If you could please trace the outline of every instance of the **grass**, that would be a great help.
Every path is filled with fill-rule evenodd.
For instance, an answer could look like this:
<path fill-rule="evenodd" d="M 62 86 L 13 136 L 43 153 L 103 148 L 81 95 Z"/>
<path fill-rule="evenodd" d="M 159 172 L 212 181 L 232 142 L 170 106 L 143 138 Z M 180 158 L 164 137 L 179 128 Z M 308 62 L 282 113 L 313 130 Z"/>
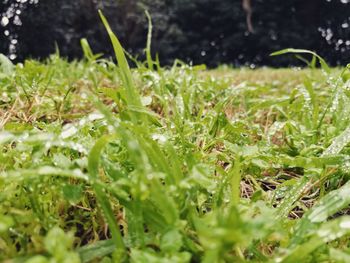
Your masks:
<path fill-rule="evenodd" d="M 225 66 L 215 70 L 206 70 L 201 66 L 189 66 L 177 61 L 172 67 L 162 68 L 148 51 L 146 63 L 137 62 L 137 68 L 130 69 L 118 39 L 108 29 L 116 54 L 117 64 L 93 54 L 86 40 L 82 41 L 85 60 L 69 62 L 53 54 L 45 63 L 29 59 L 23 64 L 14 65 L 4 57 L 0 55 L 0 142 L 2 149 L 0 153 L 0 260 L 6 262 L 253 262 L 348 262 L 350 255 L 349 245 L 350 223 L 349 209 L 350 199 L 350 147 L 350 112 L 349 73 L 346 68 L 328 69 L 321 59 L 323 70 L 316 69 L 316 56 L 310 63 L 310 69 L 232 69 Z M 301 50 L 286 50 L 293 53 Z"/>

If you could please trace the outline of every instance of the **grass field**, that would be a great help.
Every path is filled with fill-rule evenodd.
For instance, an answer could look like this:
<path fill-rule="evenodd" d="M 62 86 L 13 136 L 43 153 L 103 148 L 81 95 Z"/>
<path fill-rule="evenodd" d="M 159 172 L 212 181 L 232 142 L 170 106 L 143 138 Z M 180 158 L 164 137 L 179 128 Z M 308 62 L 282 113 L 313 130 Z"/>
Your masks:
<path fill-rule="evenodd" d="M 137 67 L 130 70 L 118 42 L 110 32 L 117 56 L 118 66 L 111 61 L 97 58 L 83 40 L 85 60 L 77 62 L 68 62 L 54 54 L 45 62 L 30 60 L 15 66 L 4 57 L 0 57 L 0 261 L 9 262 L 180 262 L 350 262 L 350 218 L 349 214 L 350 194 L 350 149 L 347 145 L 350 141 L 350 75 L 346 69 L 329 69 L 322 63 L 323 69 L 232 69 L 223 67 L 216 70 L 206 70 L 201 66 L 191 67 L 177 61 L 173 67 L 163 68 L 149 56 L 146 63 L 137 63 Z"/>

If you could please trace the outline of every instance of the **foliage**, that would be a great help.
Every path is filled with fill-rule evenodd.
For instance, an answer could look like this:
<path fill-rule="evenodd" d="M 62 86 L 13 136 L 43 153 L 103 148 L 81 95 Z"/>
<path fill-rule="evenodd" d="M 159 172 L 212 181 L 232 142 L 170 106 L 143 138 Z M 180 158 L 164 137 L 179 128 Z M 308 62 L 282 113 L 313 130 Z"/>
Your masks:
<path fill-rule="evenodd" d="M 1 66 L 0 142 L 0 259 L 16 262 L 237 262 L 294 262 L 347 261 L 349 257 L 350 220 L 348 208 L 350 203 L 349 164 L 350 95 L 348 88 L 350 75 L 347 69 L 329 69 L 324 60 L 311 52 L 310 70 L 282 70 L 262 69 L 252 72 L 246 69 L 238 70 L 220 68 L 214 71 L 205 71 L 205 66 L 189 66 L 177 61 L 169 68 L 163 68 L 149 55 L 146 63 L 136 62 L 137 68 L 130 69 L 123 50 L 102 14 L 116 54 L 117 64 L 93 54 L 86 39 L 81 41 L 86 58 L 82 61 L 68 62 L 57 54 L 53 55 L 44 63 L 29 59 L 23 64 L 11 65 L 10 61 L 3 59 Z M 280 52 L 304 53 L 309 51 L 289 49 Z M 323 70 L 315 69 L 316 63 L 321 63 Z"/>

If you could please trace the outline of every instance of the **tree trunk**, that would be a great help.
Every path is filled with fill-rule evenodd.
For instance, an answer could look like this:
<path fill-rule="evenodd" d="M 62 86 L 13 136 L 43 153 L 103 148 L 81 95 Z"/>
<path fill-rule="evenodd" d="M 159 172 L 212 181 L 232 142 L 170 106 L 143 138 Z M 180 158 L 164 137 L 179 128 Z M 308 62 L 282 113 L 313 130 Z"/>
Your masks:
<path fill-rule="evenodd" d="M 242 6 L 244 10 L 246 13 L 246 21 L 248 29 L 249 32 L 254 33 L 254 30 L 252 22 L 252 15 L 251 0 L 242 0 Z"/>

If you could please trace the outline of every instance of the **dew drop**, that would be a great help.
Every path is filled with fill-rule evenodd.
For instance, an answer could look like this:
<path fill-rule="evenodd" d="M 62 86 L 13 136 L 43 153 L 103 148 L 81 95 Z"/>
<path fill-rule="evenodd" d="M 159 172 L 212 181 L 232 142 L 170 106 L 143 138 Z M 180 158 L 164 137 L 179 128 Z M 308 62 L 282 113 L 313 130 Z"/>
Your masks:
<path fill-rule="evenodd" d="M 4 27 L 8 25 L 9 24 L 9 20 L 8 17 L 4 16 L 3 16 L 1 20 L 1 25 Z"/>

